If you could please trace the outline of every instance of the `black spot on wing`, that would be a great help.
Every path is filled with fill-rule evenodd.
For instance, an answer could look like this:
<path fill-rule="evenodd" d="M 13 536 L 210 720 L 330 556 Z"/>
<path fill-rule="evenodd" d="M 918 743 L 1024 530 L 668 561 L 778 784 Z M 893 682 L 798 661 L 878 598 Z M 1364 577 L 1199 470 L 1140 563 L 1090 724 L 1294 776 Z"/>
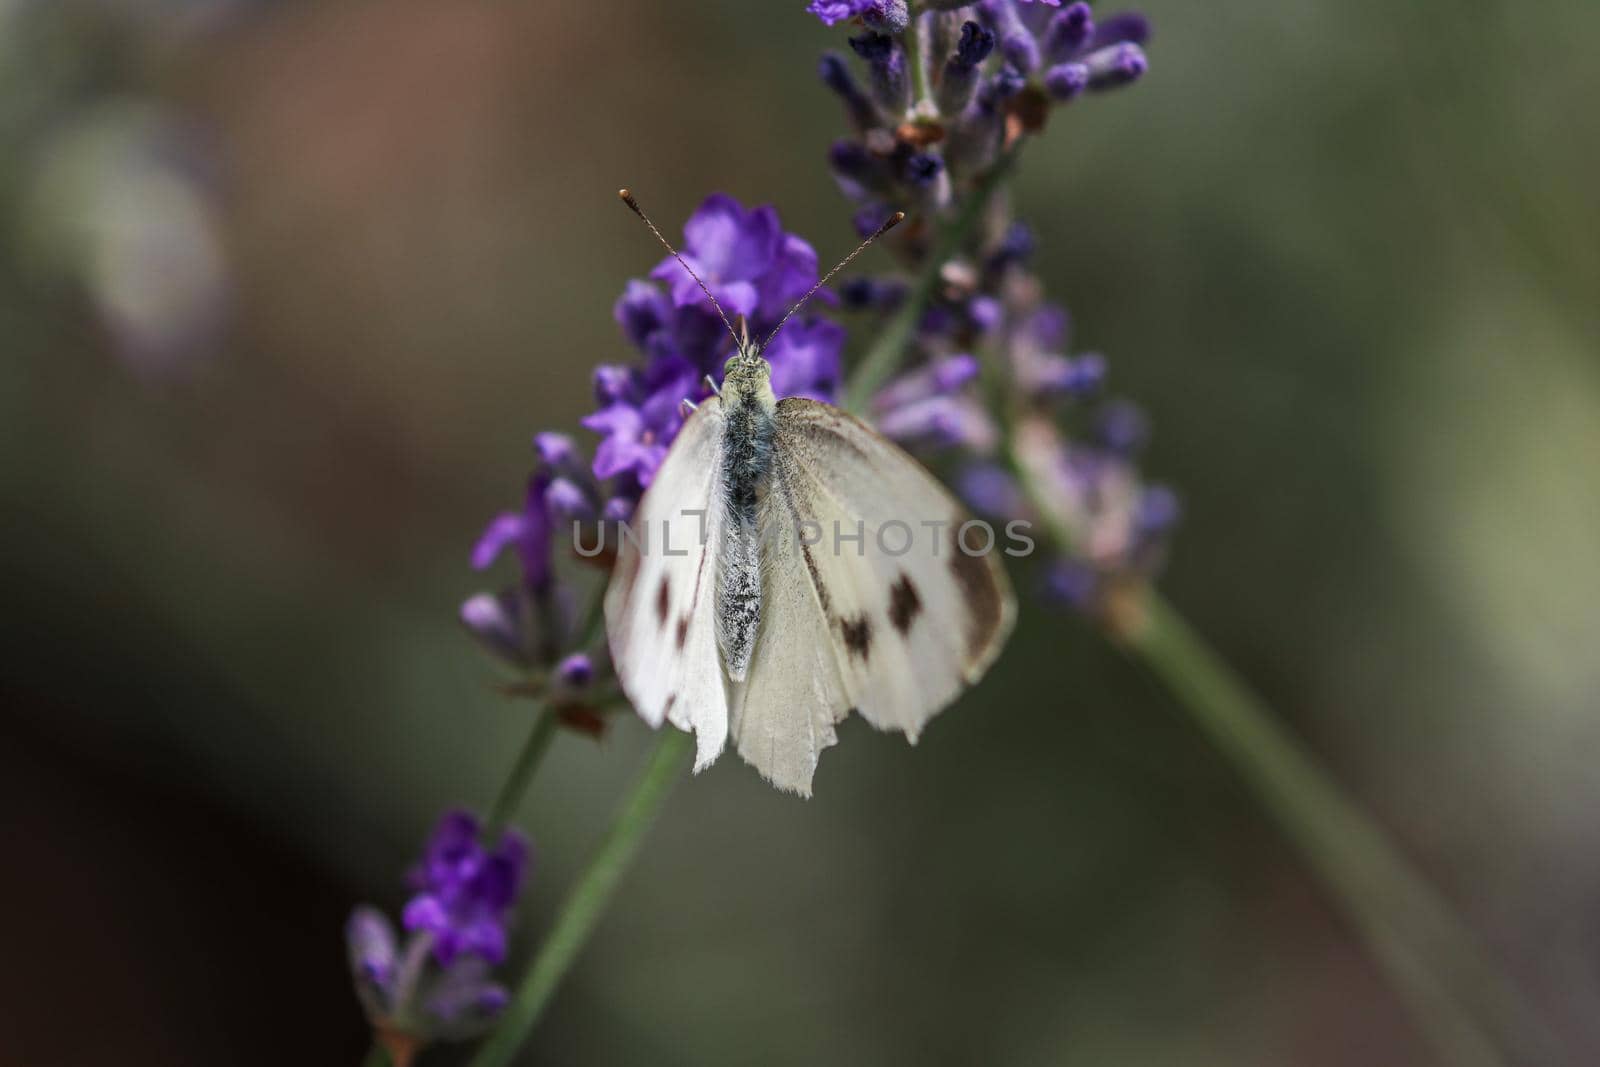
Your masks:
<path fill-rule="evenodd" d="M 853 620 L 841 619 L 840 623 L 842 638 L 847 649 L 852 656 L 859 657 L 864 663 L 869 657 L 872 639 L 871 619 L 864 613 Z"/>
<path fill-rule="evenodd" d="M 690 617 L 686 615 L 680 618 L 677 625 L 675 637 L 676 646 L 680 651 L 685 647 L 690 623 Z"/>
<path fill-rule="evenodd" d="M 951 527 L 952 532 L 949 561 L 950 571 L 959 589 L 967 611 L 965 634 L 969 656 L 977 657 L 984 651 L 1001 624 L 1004 610 L 1002 595 L 988 560 L 981 555 L 970 555 L 962 545 L 959 530 L 964 517 L 958 515 Z"/>
<path fill-rule="evenodd" d="M 662 627 L 666 625 L 670 609 L 670 585 L 668 576 L 664 574 L 659 585 L 656 601 L 656 611 L 658 622 Z"/>
<path fill-rule="evenodd" d="M 895 584 L 891 586 L 888 615 L 892 625 L 903 636 L 907 635 L 913 622 L 922 612 L 922 604 L 915 586 L 905 572 L 901 571 Z"/>

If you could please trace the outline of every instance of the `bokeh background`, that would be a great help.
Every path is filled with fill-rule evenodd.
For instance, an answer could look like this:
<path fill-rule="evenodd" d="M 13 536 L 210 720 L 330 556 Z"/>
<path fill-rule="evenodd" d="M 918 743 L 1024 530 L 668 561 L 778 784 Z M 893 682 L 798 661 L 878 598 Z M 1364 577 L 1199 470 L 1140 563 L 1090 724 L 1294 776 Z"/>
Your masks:
<path fill-rule="evenodd" d="M 625 355 L 609 308 L 658 253 L 613 195 L 626 182 L 671 229 L 712 189 L 771 203 L 829 259 L 852 242 L 847 210 L 822 162 L 841 118 L 812 73 L 817 52 L 843 42 L 789 2 L 737 2 L 0 0 L 0 819 L 6 846 L 0 1064 L 355 1063 L 367 1038 L 345 975 L 340 924 L 358 900 L 398 905 L 403 867 L 444 805 L 486 805 L 528 723 L 455 621 L 456 604 L 485 585 L 466 556 L 485 519 L 518 499 L 535 429 L 575 429 L 593 363 Z M 1600 1055 L 1600 129 L 1600 5 L 1482 0 L 1153 0 L 1152 72 L 1138 88 L 1061 113 L 1022 167 L 1016 199 L 1039 233 L 1039 272 L 1156 427 L 1148 470 L 1180 487 L 1188 510 L 1164 587 L 1448 895 L 1584 1062 Z M 1086 625 L 1035 601 L 989 682 L 933 726 L 916 749 L 849 721 L 807 804 L 774 793 L 734 757 L 681 786 L 525 1059 L 559 1064 L 1322 1064 L 1435 1062 L 1385 981 L 1276 827 L 1169 698 Z M 640 763 L 647 731 L 624 721 L 601 743 L 563 736 L 522 811 L 540 860 L 516 933 L 525 954 Z"/>

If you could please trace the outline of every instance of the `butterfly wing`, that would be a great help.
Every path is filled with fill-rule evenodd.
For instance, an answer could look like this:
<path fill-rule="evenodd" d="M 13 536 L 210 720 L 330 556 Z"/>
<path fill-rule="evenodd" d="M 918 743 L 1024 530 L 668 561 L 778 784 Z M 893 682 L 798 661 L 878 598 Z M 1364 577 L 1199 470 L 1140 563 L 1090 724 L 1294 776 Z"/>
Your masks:
<path fill-rule="evenodd" d="M 728 704 L 715 636 L 713 588 L 722 512 L 717 504 L 724 417 L 719 402 L 714 397 L 701 404 L 685 423 L 639 505 L 622 542 L 604 604 L 607 635 L 617 676 L 629 701 L 653 728 L 666 721 L 697 736 L 696 770 L 706 767 L 720 754 L 728 735 Z"/>
<path fill-rule="evenodd" d="M 773 477 L 763 510 L 764 620 L 747 682 L 733 691 L 732 730 L 741 755 L 780 787 L 807 795 L 819 753 L 835 740 L 833 725 L 856 709 L 876 728 L 903 732 L 913 743 L 927 722 L 984 673 L 1008 637 L 1015 615 L 1014 599 L 995 550 L 975 556 L 955 543 L 968 515 L 939 482 L 911 457 L 846 412 L 814 401 L 791 397 L 778 403 Z M 975 534 L 968 542 L 976 550 L 985 539 Z"/>

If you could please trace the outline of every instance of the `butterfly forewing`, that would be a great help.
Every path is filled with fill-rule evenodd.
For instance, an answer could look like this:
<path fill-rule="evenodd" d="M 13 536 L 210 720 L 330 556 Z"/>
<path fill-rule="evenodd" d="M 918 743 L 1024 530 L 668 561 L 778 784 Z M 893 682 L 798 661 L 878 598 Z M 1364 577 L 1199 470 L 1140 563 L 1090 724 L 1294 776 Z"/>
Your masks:
<path fill-rule="evenodd" d="M 616 568 L 605 598 L 607 634 L 618 679 L 634 708 L 655 728 L 665 720 L 697 736 L 697 770 L 711 763 L 721 751 L 728 735 L 728 704 L 715 636 L 713 591 L 721 512 L 718 500 L 724 418 L 718 400 L 711 398 L 689 417 L 635 512 L 628 535 L 622 538 Z"/>

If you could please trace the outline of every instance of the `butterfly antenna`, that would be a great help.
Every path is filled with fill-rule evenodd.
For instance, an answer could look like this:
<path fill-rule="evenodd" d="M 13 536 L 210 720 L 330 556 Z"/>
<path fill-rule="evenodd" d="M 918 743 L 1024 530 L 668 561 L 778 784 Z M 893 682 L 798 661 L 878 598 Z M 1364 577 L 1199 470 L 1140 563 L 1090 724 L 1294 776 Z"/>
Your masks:
<path fill-rule="evenodd" d="M 674 247 L 662 234 L 650 218 L 642 209 L 628 188 L 619 189 L 619 197 L 647 226 L 661 244 L 696 282 L 708 298 L 723 322 L 730 335 L 738 342 L 739 336 L 724 311 L 703 280 L 697 275 Z"/>
<path fill-rule="evenodd" d="M 906 213 L 897 211 L 886 220 L 853 251 L 842 260 L 825 275 L 795 304 L 790 308 L 761 345 L 762 350 L 766 347 L 795 313 L 799 311 L 828 281 L 875 241 L 903 220 Z"/>

